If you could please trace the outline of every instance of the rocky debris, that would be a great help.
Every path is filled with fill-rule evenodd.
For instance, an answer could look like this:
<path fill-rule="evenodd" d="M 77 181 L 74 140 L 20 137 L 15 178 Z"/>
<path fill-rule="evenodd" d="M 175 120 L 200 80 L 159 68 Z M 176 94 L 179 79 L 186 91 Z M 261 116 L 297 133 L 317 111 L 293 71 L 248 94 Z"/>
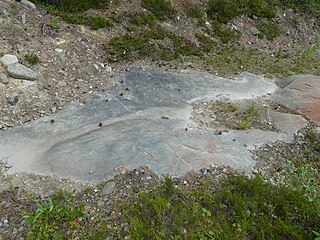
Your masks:
<path fill-rule="evenodd" d="M 19 102 L 19 94 L 17 93 L 14 93 L 7 95 L 7 100 L 10 105 L 14 105 L 17 104 L 18 100 Z"/>
<path fill-rule="evenodd" d="M 36 80 L 38 74 L 31 69 L 19 63 L 15 63 L 8 66 L 7 70 L 10 76 L 14 78 L 21 79 L 29 80 L 33 81 Z"/>
<path fill-rule="evenodd" d="M 7 67 L 12 64 L 18 63 L 18 58 L 14 55 L 9 54 L 5 54 L 4 56 L 0 58 L 0 61 L 4 67 Z"/>
<path fill-rule="evenodd" d="M 27 0 L 21 0 L 20 3 L 22 6 L 28 9 L 36 9 L 36 5 L 33 3 Z"/>
<path fill-rule="evenodd" d="M 9 80 L 7 76 L 5 75 L 7 74 L 1 73 L 0 74 L 0 83 L 6 84 L 9 83 Z"/>

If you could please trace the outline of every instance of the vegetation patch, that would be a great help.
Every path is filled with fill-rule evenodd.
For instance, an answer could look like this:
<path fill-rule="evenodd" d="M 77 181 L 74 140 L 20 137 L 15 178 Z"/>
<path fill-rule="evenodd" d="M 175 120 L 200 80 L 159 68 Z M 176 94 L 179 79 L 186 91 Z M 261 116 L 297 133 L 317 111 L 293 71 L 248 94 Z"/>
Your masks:
<path fill-rule="evenodd" d="M 34 2 L 42 4 L 50 5 L 61 11 L 71 13 L 83 12 L 88 10 L 91 9 L 106 9 L 110 6 L 111 0 L 89 0 L 91 1 L 83 0 L 62 0 L 64 1 L 58 0 L 33 0 Z"/>
<path fill-rule="evenodd" d="M 72 234 L 77 231 L 80 227 L 79 222 L 83 220 L 84 214 L 84 205 L 81 203 L 75 203 L 73 198 L 70 193 L 66 192 L 59 192 L 45 201 L 37 203 L 34 211 L 30 213 L 26 212 L 21 213 L 26 220 L 27 218 L 28 230 L 27 236 L 32 239 L 68 239 L 72 238 Z"/>
<path fill-rule="evenodd" d="M 115 37 L 105 44 L 105 48 L 108 53 L 108 60 L 112 62 L 123 60 L 132 61 L 136 59 L 139 59 L 148 57 L 155 60 L 166 60 L 168 61 L 179 58 L 180 56 L 184 56 L 199 55 L 201 51 L 194 44 L 190 42 L 186 39 L 182 37 L 170 32 L 159 26 L 157 26 L 152 29 L 144 28 L 139 29 L 133 33 L 127 33 L 121 36 Z"/>
<path fill-rule="evenodd" d="M 176 186 L 168 176 L 156 188 L 146 192 L 142 192 L 132 199 L 130 205 L 126 201 L 123 206 L 128 229 L 124 235 L 130 236 L 130 239 L 144 239 L 148 238 L 157 239 L 274 239 L 315 239 L 312 231 L 318 231 L 320 217 L 316 210 L 319 206 L 319 200 L 316 201 L 314 206 L 310 206 L 309 202 L 305 200 L 303 191 L 294 191 L 284 186 L 273 186 L 259 177 L 249 179 L 243 176 L 229 176 L 218 183 L 213 181 L 205 180 L 196 187 L 188 190 Z"/>
<path fill-rule="evenodd" d="M 39 57 L 36 53 L 32 52 L 34 53 L 27 54 L 24 56 L 24 60 L 30 64 L 34 65 L 39 63 L 40 62 L 40 58 Z"/>
<path fill-rule="evenodd" d="M 259 30 L 259 35 L 258 33 L 259 38 L 264 38 L 265 36 L 268 40 L 272 40 L 280 36 L 281 32 L 280 28 L 277 24 L 270 22 L 264 21 L 260 21 L 257 23 L 257 27 Z"/>
<path fill-rule="evenodd" d="M 175 16 L 176 12 L 170 2 L 171 1 L 165 0 L 142 0 L 141 5 L 144 8 L 148 10 L 155 15 L 157 19 L 162 20 L 169 19 L 167 18 L 172 18 Z"/>

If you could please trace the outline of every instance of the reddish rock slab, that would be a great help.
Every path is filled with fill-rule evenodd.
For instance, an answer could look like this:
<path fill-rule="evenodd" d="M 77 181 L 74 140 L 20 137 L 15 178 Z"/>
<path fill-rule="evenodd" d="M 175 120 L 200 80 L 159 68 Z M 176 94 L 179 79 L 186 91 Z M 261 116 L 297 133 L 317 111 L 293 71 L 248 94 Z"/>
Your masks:
<path fill-rule="evenodd" d="M 319 100 L 309 103 L 301 104 L 299 107 L 299 111 L 301 112 L 311 120 L 319 124 L 320 122 L 320 100 Z"/>
<path fill-rule="evenodd" d="M 277 83 L 280 88 L 277 92 L 270 97 L 274 101 L 279 104 L 283 105 L 289 108 L 298 112 L 303 115 L 308 119 L 320 125 L 320 76 L 304 75 L 297 75 L 293 76 L 279 80 Z"/>

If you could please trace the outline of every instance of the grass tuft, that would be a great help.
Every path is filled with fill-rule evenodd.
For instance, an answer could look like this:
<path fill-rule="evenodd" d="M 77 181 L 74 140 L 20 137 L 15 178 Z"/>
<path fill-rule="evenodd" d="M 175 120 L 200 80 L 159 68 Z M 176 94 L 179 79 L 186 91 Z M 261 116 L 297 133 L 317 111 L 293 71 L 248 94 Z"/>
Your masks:
<path fill-rule="evenodd" d="M 36 53 L 32 52 L 34 53 L 27 54 L 24 56 L 24 60 L 33 65 L 35 65 L 39 63 L 40 62 L 40 58 L 39 57 Z"/>

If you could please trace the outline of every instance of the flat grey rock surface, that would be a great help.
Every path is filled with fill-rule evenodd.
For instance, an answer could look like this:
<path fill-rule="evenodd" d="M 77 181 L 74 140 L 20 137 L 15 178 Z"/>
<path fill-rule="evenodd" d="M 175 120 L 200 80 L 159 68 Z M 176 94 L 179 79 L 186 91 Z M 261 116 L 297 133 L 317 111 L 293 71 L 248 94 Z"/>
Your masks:
<path fill-rule="evenodd" d="M 303 120 L 277 114 L 269 113 L 275 122 L 282 119 L 288 119 L 292 122 L 298 121 L 299 126 L 289 128 L 279 132 L 253 129 L 247 130 L 233 130 L 217 135 L 213 132 L 197 128 L 190 120 L 192 110 L 191 103 L 195 102 L 218 99 L 244 99 L 264 96 L 271 94 L 277 90 L 277 85 L 266 79 L 249 73 L 244 73 L 237 79 L 228 79 L 198 72 L 189 72 L 177 74 L 161 72 L 149 69 L 134 68 L 124 73 L 124 82 L 108 91 L 97 92 L 84 103 L 76 102 L 57 114 L 0 133 L 0 159 L 6 158 L 11 166 L 10 173 L 21 172 L 29 172 L 83 181 L 98 181 L 110 178 L 118 173 L 114 170 L 121 165 L 132 169 L 145 164 L 158 174 L 170 174 L 174 176 L 181 176 L 191 170 L 196 170 L 213 164 L 228 166 L 249 174 L 255 164 L 251 152 L 254 147 L 276 140 L 291 141 L 294 132 L 305 125 Z"/>

